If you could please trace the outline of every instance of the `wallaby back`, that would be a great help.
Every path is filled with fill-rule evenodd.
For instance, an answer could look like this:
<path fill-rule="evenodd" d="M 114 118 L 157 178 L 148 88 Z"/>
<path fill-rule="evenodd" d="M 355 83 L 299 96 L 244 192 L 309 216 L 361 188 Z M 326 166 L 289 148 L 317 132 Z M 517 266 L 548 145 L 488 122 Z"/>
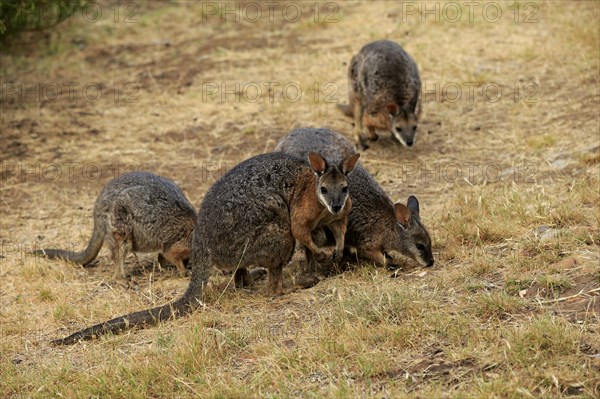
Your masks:
<path fill-rule="evenodd" d="M 355 117 L 355 134 L 357 141 L 361 148 L 367 148 L 368 140 L 377 140 L 377 130 L 385 130 L 391 132 L 393 136 L 404 145 L 409 147 L 413 145 L 421 109 L 420 102 L 421 83 L 417 66 L 411 56 L 397 43 L 387 40 L 379 40 L 366 45 L 351 60 L 348 71 L 349 89 L 349 105 L 339 105 L 340 110 L 346 115 Z M 365 138 L 362 134 L 363 127 L 368 129 L 369 137 Z"/>
<path fill-rule="evenodd" d="M 353 207 L 349 215 L 345 241 L 346 246 L 355 248 L 360 256 L 385 266 L 388 260 L 399 261 L 402 256 L 408 256 L 423 265 L 432 265 L 431 241 L 428 233 L 420 220 L 418 202 L 415 197 L 410 197 L 408 206 L 399 203 L 394 204 L 367 170 L 360 165 L 356 165 L 353 172 L 348 178 Z M 277 148 L 292 154 L 302 157 L 310 150 L 326 154 L 334 161 L 354 153 L 355 149 L 351 142 L 338 133 L 325 129 L 296 129 L 280 140 Z M 396 209 L 406 210 L 407 214 L 397 215 Z M 397 216 L 405 216 L 402 220 Z"/>
<path fill-rule="evenodd" d="M 296 239 L 293 233 L 293 220 L 302 194 L 307 191 L 315 191 L 316 176 L 303 160 L 284 153 L 272 153 L 257 156 L 240 163 L 221 177 L 209 190 L 203 199 L 192 238 L 192 255 L 190 261 L 192 276 L 187 290 L 182 297 L 166 305 L 116 318 L 96 325 L 53 343 L 68 344 L 109 332 L 117 332 L 130 328 L 151 325 L 159 321 L 184 315 L 200 306 L 204 287 L 208 279 L 209 272 L 213 266 L 223 270 L 234 270 L 246 272 L 249 265 L 268 269 L 270 289 L 274 292 L 281 290 L 281 275 L 283 266 L 287 264 L 292 256 Z M 250 274 L 244 274 L 239 281 L 246 281 Z"/>
<path fill-rule="evenodd" d="M 356 147 L 342 135 L 332 130 L 325 128 L 298 128 L 291 131 L 279 141 L 274 150 L 291 154 L 299 157 L 305 160 L 310 152 L 317 152 L 332 163 L 338 163 L 343 159 L 351 156 L 357 153 Z"/>
<path fill-rule="evenodd" d="M 101 248 L 104 241 L 108 242 L 115 265 L 114 279 L 119 274 L 125 278 L 123 261 L 128 251 L 141 252 L 161 252 L 168 261 L 176 265 L 183 273 L 183 264 L 190 256 L 191 233 L 196 223 L 196 212 L 185 196 L 175 183 L 163 177 L 147 172 L 132 172 L 115 178 L 105 186 L 96 200 L 94 208 L 94 227 L 91 239 L 86 249 L 80 253 L 57 249 L 46 249 L 34 251 L 35 254 L 45 255 L 50 258 L 59 258 L 85 265 L 94 260 Z"/>

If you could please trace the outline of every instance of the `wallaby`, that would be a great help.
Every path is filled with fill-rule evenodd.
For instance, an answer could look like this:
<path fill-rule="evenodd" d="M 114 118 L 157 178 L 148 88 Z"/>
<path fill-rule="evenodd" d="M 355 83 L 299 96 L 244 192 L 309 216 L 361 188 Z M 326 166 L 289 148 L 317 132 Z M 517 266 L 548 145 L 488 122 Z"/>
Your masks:
<path fill-rule="evenodd" d="M 176 266 L 180 274 L 185 274 L 185 266 L 191 254 L 191 234 L 196 222 L 196 212 L 183 193 L 175 183 L 163 177 L 147 172 L 132 172 L 120 176 L 109 182 L 103 189 L 95 202 L 93 218 L 94 225 L 92 235 L 86 249 L 80 253 L 59 249 L 45 249 L 33 251 L 37 255 L 43 255 L 52 259 L 59 258 L 85 266 L 96 258 L 104 242 L 108 243 L 114 265 L 113 279 L 126 277 L 124 261 L 129 252 L 159 252 L 159 262 L 166 260 Z"/>
<path fill-rule="evenodd" d="M 414 143 L 421 110 L 420 97 L 421 83 L 417 66 L 411 56 L 397 43 L 387 40 L 380 40 L 365 45 L 351 60 L 348 72 L 349 104 L 343 104 L 337 105 L 346 116 L 354 117 L 354 134 L 360 149 L 367 149 L 369 140 L 374 141 L 378 139 L 377 130 L 390 131 L 395 138 L 404 146 L 411 147 Z M 368 130 L 368 138 L 363 137 L 363 127 Z"/>
<path fill-rule="evenodd" d="M 410 196 L 406 205 L 399 202 L 395 204 L 391 201 L 372 176 L 358 163 L 348 178 L 350 191 L 352 198 L 352 210 L 350 211 L 345 240 L 346 248 L 355 248 L 359 257 L 371 260 L 385 267 L 389 261 L 400 262 L 406 255 L 424 266 L 432 266 L 434 262 L 429 234 L 421 222 L 419 214 L 419 203 L 416 197 Z M 326 155 L 334 161 L 354 154 L 356 150 L 352 143 L 338 133 L 325 129 L 295 129 L 280 141 L 277 147 L 286 152 L 303 158 L 308 151 L 317 151 Z M 314 236 L 324 237 L 323 233 Z M 324 245 L 318 240 L 317 244 Z"/>
<path fill-rule="evenodd" d="M 319 194 L 322 181 L 328 180 L 325 161 L 319 154 L 311 154 L 308 167 L 305 161 L 289 154 L 279 153 L 270 153 L 253 157 L 235 166 L 214 183 L 203 199 L 192 238 L 192 253 L 190 261 L 192 276 L 187 290 L 179 299 L 162 306 L 122 316 L 93 326 L 53 342 L 57 344 L 70 344 L 82 339 L 87 339 L 109 332 L 117 332 L 136 326 L 144 326 L 187 314 L 200 306 L 204 287 L 208 279 L 209 271 L 214 267 L 227 271 L 234 271 L 235 284 L 239 287 L 251 284 L 261 267 L 268 270 L 269 290 L 276 295 L 282 291 L 282 269 L 292 257 L 296 240 L 317 252 L 322 251 L 312 242 L 311 231 L 326 214 L 321 209 L 337 207 L 332 199 L 325 207 Z M 257 267 L 251 272 L 247 271 L 250 266 Z M 338 179 L 345 180 L 345 176 L 339 174 Z"/>
<path fill-rule="evenodd" d="M 311 233 L 325 225 L 333 235 L 335 242 L 335 248 L 333 254 L 333 261 L 340 261 L 344 252 L 345 236 L 348 220 L 348 215 L 351 211 L 352 201 L 349 194 L 347 178 L 354 168 L 360 156 L 357 152 L 348 152 L 345 158 L 339 158 L 338 154 L 326 146 L 320 146 L 326 165 L 324 170 L 330 174 L 329 178 L 325 179 L 325 175 L 320 178 L 318 196 L 320 202 L 324 204 L 328 202 L 335 203 L 337 207 L 337 212 L 329 206 L 329 214 L 322 218 L 319 223 L 310 226 Z M 290 150 L 296 146 L 295 137 L 303 137 L 306 132 L 314 132 L 315 139 L 319 139 L 321 133 L 326 137 L 335 137 L 336 133 L 326 129 L 298 128 L 292 132 L 275 146 L 275 151 L 295 154 Z M 316 261 L 324 261 L 323 256 L 315 256 L 319 253 L 313 248 L 305 247 L 305 252 L 307 263 L 306 272 L 313 272 L 316 268 Z M 310 148 L 306 148 L 302 154 L 296 154 L 312 163 Z M 335 157 L 335 162 L 326 162 L 331 156 Z"/>

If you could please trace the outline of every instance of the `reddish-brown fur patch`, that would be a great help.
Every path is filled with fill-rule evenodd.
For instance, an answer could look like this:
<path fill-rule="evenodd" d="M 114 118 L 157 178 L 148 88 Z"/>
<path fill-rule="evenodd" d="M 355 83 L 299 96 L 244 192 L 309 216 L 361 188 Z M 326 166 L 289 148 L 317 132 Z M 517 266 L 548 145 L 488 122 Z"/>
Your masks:
<path fill-rule="evenodd" d="M 310 233 L 321 224 L 326 225 L 339 221 L 339 225 L 343 225 L 344 234 L 347 223 L 347 218 L 351 208 L 351 201 L 348 197 L 342 213 L 333 216 L 319 200 L 316 193 L 317 178 L 312 172 L 307 170 L 299 176 L 296 182 L 297 190 L 291 204 L 291 221 L 292 233 L 297 240 L 304 245 L 317 256 L 324 256 L 323 252 L 314 242 Z"/>

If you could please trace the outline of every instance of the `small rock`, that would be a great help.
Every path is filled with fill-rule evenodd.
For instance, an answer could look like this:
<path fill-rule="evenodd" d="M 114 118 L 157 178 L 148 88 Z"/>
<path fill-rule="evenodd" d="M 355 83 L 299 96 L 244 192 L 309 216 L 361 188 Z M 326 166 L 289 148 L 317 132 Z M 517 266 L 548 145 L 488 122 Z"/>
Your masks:
<path fill-rule="evenodd" d="M 549 226 L 540 226 L 533 231 L 540 241 L 545 241 L 553 239 L 559 236 L 561 232 L 561 230 L 548 227 Z"/>
<path fill-rule="evenodd" d="M 571 160 L 560 158 L 558 158 L 551 162 L 551 165 L 554 169 L 561 170 L 565 168 L 572 163 Z"/>
<path fill-rule="evenodd" d="M 556 229 L 550 229 L 545 232 L 539 237 L 540 241 L 545 241 L 553 239 L 559 236 L 561 232 L 560 230 Z"/>

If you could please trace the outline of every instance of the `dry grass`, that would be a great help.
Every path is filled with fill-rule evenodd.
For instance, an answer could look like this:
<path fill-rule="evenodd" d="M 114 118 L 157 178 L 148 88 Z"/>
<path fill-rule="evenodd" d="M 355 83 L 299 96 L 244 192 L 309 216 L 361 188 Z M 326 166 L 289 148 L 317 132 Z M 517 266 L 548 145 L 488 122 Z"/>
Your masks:
<path fill-rule="evenodd" d="M 451 23 L 405 14 L 400 2 L 338 2 L 337 23 L 325 23 L 326 8 L 315 23 L 313 3 L 302 3 L 305 17 L 294 24 L 281 20 L 281 2 L 271 23 L 265 14 L 259 23 L 220 21 L 195 2 L 138 2 L 137 23 L 114 23 L 108 7 L 99 23 L 66 22 L 47 35 L 31 35 L 16 47 L 3 50 L 0 77 L 2 84 L 0 222 L 0 396 L 5 397 L 213 397 L 600 397 L 600 299 L 600 254 L 599 72 L 598 2 L 536 2 L 536 23 L 515 22 L 509 3 L 500 3 L 504 16 L 496 23 L 485 22 L 478 7 L 470 24 L 464 7 L 461 22 Z M 410 269 L 391 280 L 389 272 L 366 265 L 327 279 L 313 288 L 273 298 L 266 295 L 264 283 L 249 291 L 224 290 L 228 277 L 214 276 L 207 292 L 207 308 L 187 318 L 147 329 L 62 348 L 50 347 L 49 340 L 103 319 L 169 301 L 183 292 L 188 282 L 171 270 L 157 271 L 147 255 L 129 259 L 137 290 L 105 285 L 112 272 L 104 249 L 97 267 L 86 269 L 27 256 L 27 251 L 37 245 L 83 246 L 90 234 L 92 205 L 101 187 L 117 173 L 132 169 L 146 169 L 175 179 L 196 205 L 221 172 L 249 156 L 270 150 L 280 136 L 297 126 L 328 126 L 351 136 L 350 121 L 340 116 L 326 96 L 345 102 L 347 62 L 362 43 L 383 37 L 399 41 L 418 61 L 427 90 L 458 82 L 464 94 L 457 102 L 428 99 L 416 146 L 409 151 L 385 136 L 361 158 L 394 200 L 416 194 L 421 202 L 423 217 L 433 236 L 437 264 L 432 270 Z M 72 82 L 105 84 L 102 98 L 93 104 L 78 94 L 71 101 L 65 93 L 56 102 L 14 99 L 7 84 Z M 257 103 L 230 93 L 224 103 L 218 96 L 205 96 L 209 83 L 236 84 L 278 82 L 271 102 L 265 90 Z M 480 87 L 495 81 L 504 91 L 499 102 L 484 101 Z M 126 97 L 125 82 L 137 85 L 136 103 L 115 102 L 115 83 Z M 284 100 L 280 88 L 287 83 L 298 84 L 306 96 L 294 102 Z M 515 83 L 525 91 L 536 87 L 535 103 L 514 102 Z M 476 82 L 475 98 L 468 99 L 466 82 Z"/>

